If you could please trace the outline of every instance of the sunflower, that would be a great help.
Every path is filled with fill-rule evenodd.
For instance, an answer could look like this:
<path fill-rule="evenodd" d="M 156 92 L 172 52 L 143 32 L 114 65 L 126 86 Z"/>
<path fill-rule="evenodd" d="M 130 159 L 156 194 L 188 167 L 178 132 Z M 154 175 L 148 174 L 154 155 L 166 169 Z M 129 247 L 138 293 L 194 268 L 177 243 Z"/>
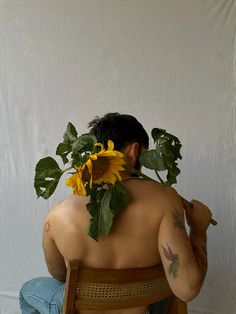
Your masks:
<path fill-rule="evenodd" d="M 80 195 L 82 195 L 86 196 L 86 194 L 85 185 L 84 185 L 82 180 L 83 172 L 85 168 L 85 165 L 82 166 L 75 169 L 77 169 L 77 172 L 72 175 L 72 176 L 66 179 L 66 184 L 67 186 L 71 186 L 73 191 L 73 194 Z"/>
<path fill-rule="evenodd" d="M 75 167 L 77 171 L 71 177 L 66 180 L 66 184 L 72 187 L 74 194 L 81 195 L 86 195 L 86 191 L 85 187 L 88 182 L 91 189 L 93 183 L 100 184 L 103 182 L 114 184 L 117 180 L 121 180 L 120 172 L 126 170 L 122 167 L 125 163 L 124 156 L 121 152 L 114 150 L 114 144 L 110 139 L 108 142 L 108 148 L 105 150 L 103 145 L 99 143 L 95 144 L 102 149 L 98 152 L 90 155 L 86 163 L 81 166 Z"/>

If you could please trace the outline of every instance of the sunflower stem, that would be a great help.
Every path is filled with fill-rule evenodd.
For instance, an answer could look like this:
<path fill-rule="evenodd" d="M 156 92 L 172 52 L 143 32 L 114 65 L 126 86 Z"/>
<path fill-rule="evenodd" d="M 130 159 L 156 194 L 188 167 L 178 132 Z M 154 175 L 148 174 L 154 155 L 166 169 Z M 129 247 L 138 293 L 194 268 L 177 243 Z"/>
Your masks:
<path fill-rule="evenodd" d="M 159 180 L 162 184 L 166 184 L 165 183 L 162 179 L 156 169 L 155 172 Z"/>
<path fill-rule="evenodd" d="M 144 174 L 140 171 L 134 168 L 127 164 L 123 166 L 125 167 L 124 168 L 132 173 L 137 174 L 138 176 L 148 180 L 156 181 L 155 180 L 148 176 Z"/>
<path fill-rule="evenodd" d="M 62 169 L 62 173 L 64 173 L 69 170 L 73 168 L 72 166 L 71 166 L 67 168 L 63 170 Z"/>

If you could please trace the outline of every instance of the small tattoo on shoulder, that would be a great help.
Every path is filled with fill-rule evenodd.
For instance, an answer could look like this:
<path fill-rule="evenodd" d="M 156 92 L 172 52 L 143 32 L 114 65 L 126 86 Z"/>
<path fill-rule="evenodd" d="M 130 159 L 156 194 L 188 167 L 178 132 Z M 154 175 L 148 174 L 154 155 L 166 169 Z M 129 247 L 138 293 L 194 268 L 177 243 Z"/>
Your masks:
<path fill-rule="evenodd" d="M 49 233 L 51 229 L 51 224 L 47 221 L 45 224 L 45 229 L 46 233 Z"/>
<path fill-rule="evenodd" d="M 169 269 L 168 271 L 170 276 L 172 276 L 174 278 L 178 277 L 177 276 L 178 270 L 180 266 L 179 259 L 178 255 L 177 254 L 173 254 L 172 250 L 170 248 L 166 242 L 167 249 L 163 246 L 162 245 L 163 252 L 167 260 L 171 261 L 171 264 L 169 265 Z"/>
<path fill-rule="evenodd" d="M 182 216 L 179 212 L 178 209 L 174 208 L 172 211 L 173 225 L 178 228 L 182 230 L 185 230 L 185 225 L 184 225 Z"/>

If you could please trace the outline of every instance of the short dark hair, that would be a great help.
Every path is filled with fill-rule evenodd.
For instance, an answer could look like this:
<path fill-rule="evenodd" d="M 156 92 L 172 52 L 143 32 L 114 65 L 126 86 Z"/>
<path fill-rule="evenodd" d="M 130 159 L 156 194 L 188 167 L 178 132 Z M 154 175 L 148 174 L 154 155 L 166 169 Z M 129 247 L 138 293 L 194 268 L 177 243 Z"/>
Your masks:
<path fill-rule="evenodd" d="M 143 146 L 148 149 L 149 145 L 149 139 L 147 133 L 140 122 L 136 118 L 131 115 L 125 114 L 121 114 L 117 113 L 109 113 L 100 118 L 98 116 L 88 124 L 90 129 L 90 133 L 94 134 L 96 137 L 98 142 L 102 143 L 107 148 L 107 142 L 109 139 L 113 141 L 115 146 L 115 150 L 120 150 L 127 144 L 131 142 L 137 142 Z"/>

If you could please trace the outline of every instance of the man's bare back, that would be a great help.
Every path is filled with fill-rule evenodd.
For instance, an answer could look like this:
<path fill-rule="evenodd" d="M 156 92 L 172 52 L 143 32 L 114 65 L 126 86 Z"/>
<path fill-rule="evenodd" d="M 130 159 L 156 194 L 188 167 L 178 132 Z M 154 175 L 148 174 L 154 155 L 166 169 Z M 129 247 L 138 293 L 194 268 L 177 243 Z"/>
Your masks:
<path fill-rule="evenodd" d="M 90 216 L 86 208 L 87 199 L 85 197 L 71 196 L 54 207 L 49 213 L 45 222 L 43 245 L 47 267 L 52 276 L 61 281 L 65 281 L 66 275 L 66 264 L 68 260 L 79 259 L 84 266 L 98 268 L 126 268 L 145 267 L 162 263 L 164 268 L 169 285 L 175 295 L 185 302 L 192 300 L 200 291 L 207 270 L 206 231 L 212 215 L 208 207 L 198 201 L 192 201 L 193 208 L 183 202 L 175 189 L 163 186 L 153 181 L 145 181 L 141 179 L 129 179 L 123 181 L 133 198 L 132 202 L 116 217 L 110 232 L 106 237 L 99 238 L 98 242 L 92 239 L 87 233 Z M 138 307 L 140 308 L 108 311 L 112 314 L 145 314 L 146 307 Z M 188 235 L 185 228 L 184 211 L 186 215 L 187 221 L 190 228 L 190 234 Z M 97 311 L 83 311 L 82 314 L 103 314 Z"/>
<path fill-rule="evenodd" d="M 85 205 L 90 199 L 80 196 L 73 196 L 69 197 L 54 207 L 47 216 L 44 224 L 43 247 L 49 273 L 57 280 L 65 282 L 67 271 L 66 265 L 68 260 L 79 259 L 81 263 L 88 267 L 101 268 L 129 268 L 144 267 L 162 263 L 168 282 L 173 293 L 179 298 L 185 302 L 192 300 L 199 293 L 207 271 L 206 232 L 210 222 L 212 214 L 208 207 L 198 201 L 192 201 L 192 206 L 187 202 L 183 201 L 176 191 L 172 188 L 166 187 L 155 182 L 134 178 L 130 179 L 131 172 L 123 169 L 121 176 L 126 187 L 130 192 L 133 198 L 132 202 L 115 218 L 110 233 L 105 237 L 100 237 L 98 243 L 87 234 L 90 217 Z M 133 117 L 129 115 L 121 115 L 117 113 L 110 113 L 101 118 L 97 117 L 89 123 L 90 131 L 104 146 L 110 139 L 114 142 L 116 149 L 123 153 L 125 162 L 130 166 L 136 169 L 140 169 L 139 156 L 148 149 L 148 136 L 142 125 Z M 25 300 L 25 295 L 33 283 L 29 281 L 21 290 L 21 307 L 35 308 L 33 300 Z M 144 314 L 146 310 L 145 306 L 138 308 L 108 311 L 112 314 Z M 83 311 L 82 314 L 102 314 L 97 311 Z M 185 216 L 190 229 L 188 235 L 185 228 Z M 61 307 L 62 295 L 57 300 L 56 307 Z M 36 289 L 36 294 L 41 296 L 41 289 Z M 50 278 L 43 284 L 48 285 Z"/>
<path fill-rule="evenodd" d="M 47 221 L 51 226 L 54 239 L 59 250 L 66 262 L 73 259 L 79 259 L 86 267 L 103 268 L 124 268 L 145 267 L 155 265 L 161 263 L 160 255 L 158 249 L 157 240 L 158 230 L 165 206 L 166 192 L 166 188 L 154 182 L 137 179 L 128 179 L 123 182 L 132 195 L 132 202 L 124 209 L 120 215 L 116 217 L 110 233 L 105 237 L 100 238 L 98 242 L 92 239 L 87 233 L 90 216 L 86 208 L 86 204 L 89 200 L 84 197 L 72 196 L 60 203 L 52 210 L 54 221 L 49 217 Z M 132 309 L 108 311 L 111 313 L 140 314 L 145 313 L 145 307 Z M 83 311 L 84 314 L 88 312 Z M 98 313 L 97 311 L 92 313 Z"/>

